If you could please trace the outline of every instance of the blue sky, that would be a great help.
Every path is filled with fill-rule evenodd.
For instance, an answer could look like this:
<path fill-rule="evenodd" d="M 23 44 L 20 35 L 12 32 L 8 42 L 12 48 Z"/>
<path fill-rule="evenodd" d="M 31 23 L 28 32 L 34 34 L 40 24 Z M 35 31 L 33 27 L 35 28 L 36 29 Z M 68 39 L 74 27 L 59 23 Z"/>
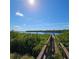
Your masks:
<path fill-rule="evenodd" d="M 11 8 L 10 13 L 11 17 L 10 15 L 10 30 L 16 30 L 20 31 L 29 30 L 47 30 L 62 29 L 67 29 L 69 26 L 69 0 L 35 0 L 34 4 L 30 4 L 29 1 L 30 0 L 11 0 L 10 7 Z"/>

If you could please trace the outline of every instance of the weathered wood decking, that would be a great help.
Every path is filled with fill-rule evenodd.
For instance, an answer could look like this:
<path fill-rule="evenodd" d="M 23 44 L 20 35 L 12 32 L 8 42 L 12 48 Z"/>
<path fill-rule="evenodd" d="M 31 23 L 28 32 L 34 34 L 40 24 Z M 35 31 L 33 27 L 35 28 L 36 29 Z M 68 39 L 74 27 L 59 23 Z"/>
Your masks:
<path fill-rule="evenodd" d="M 61 51 L 57 50 L 59 49 L 57 45 L 56 44 L 54 36 L 50 35 L 50 36 L 47 41 L 47 44 L 43 46 L 43 47 L 38 56 L 37 55 L 37 59 L 55 59 L 55 55 L 56 53 L 63 54 L 59 52 Z M 65 57 L 62 58 L 61 56 L 62 59 L 64 58 L 69 59 L 69 52 L 67 50 L 61 42 L 59 42 L 59 44 L 61 48 L 62 49 L 64 54 L 65 54 Z M 62 56 L 63 56 L 63 55 L 62 54 Z"/>

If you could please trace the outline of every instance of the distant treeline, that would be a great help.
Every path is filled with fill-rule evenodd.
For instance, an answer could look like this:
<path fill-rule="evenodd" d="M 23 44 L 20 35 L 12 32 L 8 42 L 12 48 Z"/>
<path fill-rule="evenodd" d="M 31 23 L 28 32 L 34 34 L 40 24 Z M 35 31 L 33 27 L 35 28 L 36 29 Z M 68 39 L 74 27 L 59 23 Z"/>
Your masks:
<path fill-rule="evenodd" d="M 28 32 L 54 32 L 61 33 L 66 31 L 70 31 L 67 29 L 63 29 L 65 30 L 35 30 L 25 31 Z"/>

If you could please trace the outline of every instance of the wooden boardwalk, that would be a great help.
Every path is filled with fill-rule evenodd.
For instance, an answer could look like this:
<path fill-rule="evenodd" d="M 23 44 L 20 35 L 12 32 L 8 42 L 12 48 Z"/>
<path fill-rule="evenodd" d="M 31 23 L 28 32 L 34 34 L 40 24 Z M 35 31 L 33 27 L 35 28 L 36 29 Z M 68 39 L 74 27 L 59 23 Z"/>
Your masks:
<path fill-rule="evenodd" d="M 38 56 L 37 55 L 37 59 L 55 59 L 57 53 L 59 57 L 60 55 L 60 58 L 58 59 L 65 59 L 63 58 L 68 59 L 69 59 L 69 53 L 62 43 L 59 42 L 59 46 L 60 46 L 62 51 L 63 51 L 64 55 L 64 57 L 62 54 L 59 47 L 58 47 L 55 41 L 56 38 L 53 36 L 51 34 L 47 41 L 47 44 L 43 46 L 43 47 Z"/>

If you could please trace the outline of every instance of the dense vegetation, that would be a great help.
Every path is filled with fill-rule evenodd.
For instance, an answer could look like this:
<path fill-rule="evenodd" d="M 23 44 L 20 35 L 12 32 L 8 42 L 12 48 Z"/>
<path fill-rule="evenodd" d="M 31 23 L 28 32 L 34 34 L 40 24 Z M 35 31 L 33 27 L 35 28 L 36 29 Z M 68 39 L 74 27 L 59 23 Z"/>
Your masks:
<path fill-rule="evenodd" d="M 63 52 L 64 52 L 62 49 L 62 47 L 61 49 L 59 43 L 62 43 L 69 52 L 69 31 L 63 31 L 63 32 L 57 35 L 55 35 L 55 41 L 58 47 L 59 53 L 57 54 L 55 54 L 55 59 L 64 59 L 63 56 L 64 56 Z"/>
<path fill-rule="evenodd" d="M 28 33 L 30 34 L 26 33 L 24 33 L 12 31 L 10 33 L 10 51 L 11 55 L 10 53 L 10 59 L 35 59 L 38 55 L 42 48 L 46 42 L 50 35 L 48 34 L 32 34 Z M 69 32 L 67 31 L 62 31 L 64 32 L 58 35 L 56 35 L 56 36 L 58 40 L 58 42 L 59 42 L 63 43 L 65 47 L 69 47 Z M 56 55 L 57 57 L 54 59 L 58 59 L 59 57 L 60 56 Z M 60 59 L 61 59 L 61 58 L 60 57 Z"/>
<path fill-rule="evenodd" d="M 65 31 L 59 35 L 56 35 L 59 41 L 63 44 L 64 44 L 65 47 L 69 47 L 69 31 Z"/>
<path fill-rule="evenodd" d="M 11 59 L 12 59 L 12 56 L 14 56 L 15 57 L 15 59 L 20 58 L 18 56 L 22 56 L 22 57 L 27 59 L 27 58 L 29 59 L 29 57 L 28 56 L 31 56 L 32 58 L 30 58 L 30 59 L 36 58 L 43 46 L 47 40 L 49 36 L 48 34 L 26 34 L 26 33 L 19 33 L 19 32 L 14 32 L 14 31 L 11 31 L 10 34 L 11 36 L 10 36 L 10 52 L 11 52 Z M 27 55 L 27 57 L 23 57 L 24 55 Z M 16 57 L 17 56 L 17 57 Z"/>

